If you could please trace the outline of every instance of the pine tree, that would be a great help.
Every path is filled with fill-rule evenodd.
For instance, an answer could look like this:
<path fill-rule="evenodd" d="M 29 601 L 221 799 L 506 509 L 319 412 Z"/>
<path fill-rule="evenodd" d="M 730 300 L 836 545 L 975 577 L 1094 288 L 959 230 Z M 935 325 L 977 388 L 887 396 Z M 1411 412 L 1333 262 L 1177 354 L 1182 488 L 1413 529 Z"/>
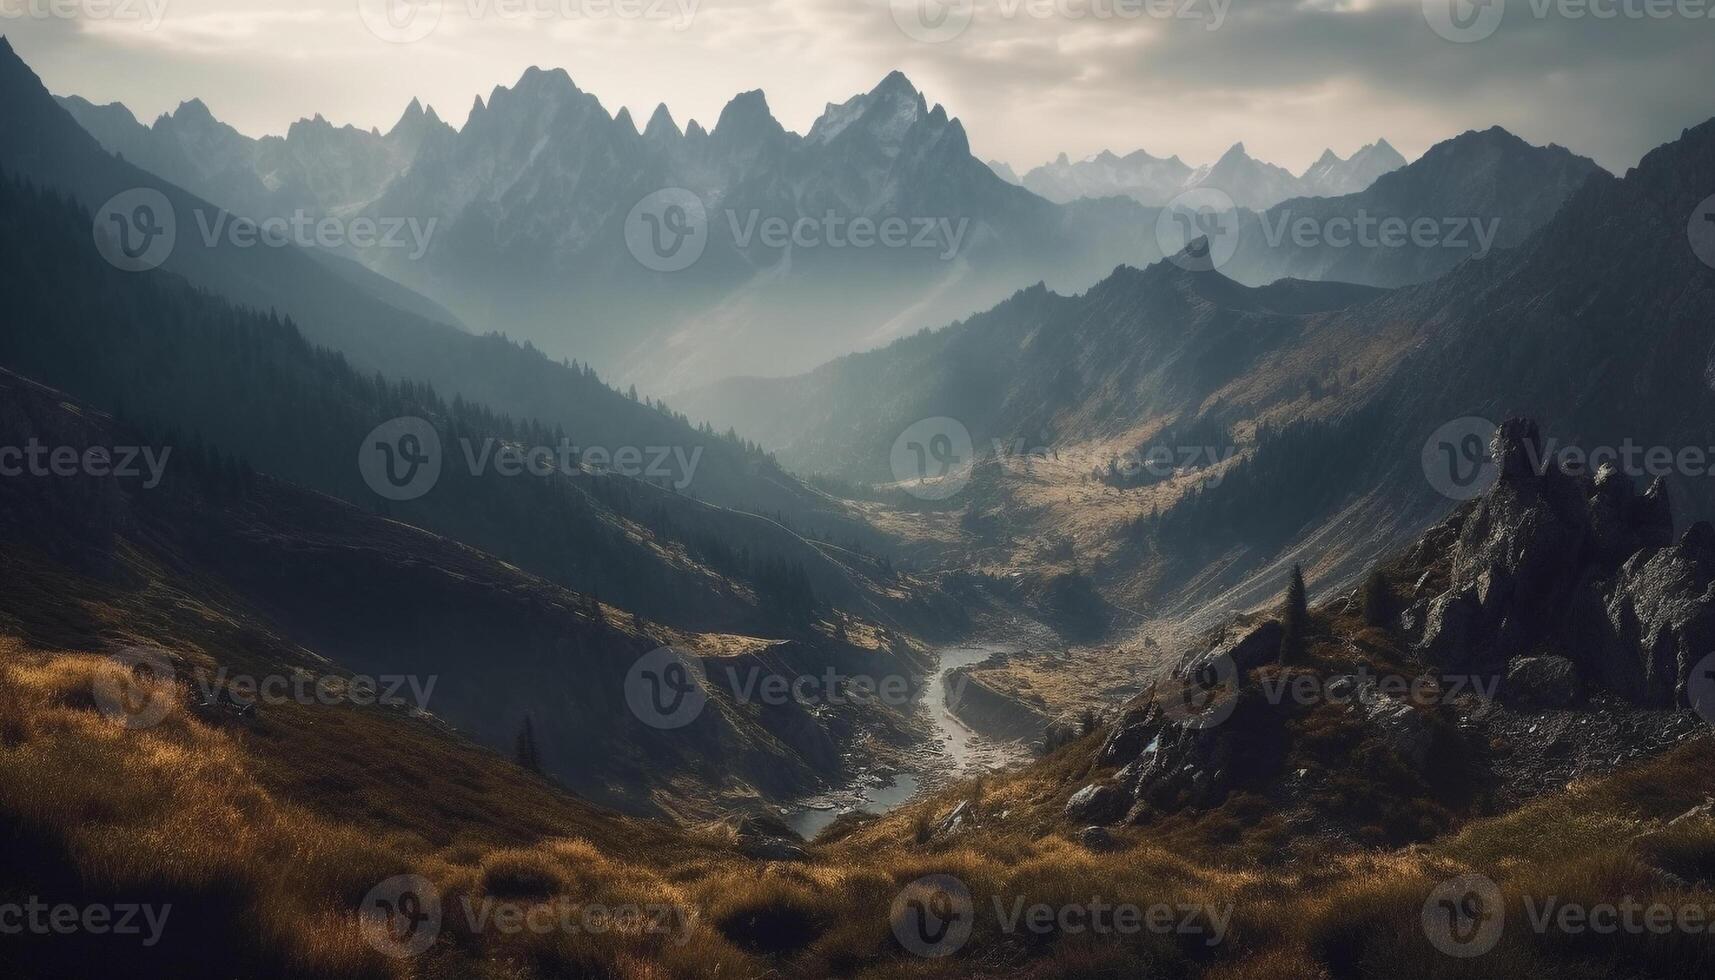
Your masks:
<path fill-rule="evenodd" d="M 515 761 L 524 768 L 537 773 L 541 772 L 540 756 L 534 731 L 532 718 L 526 716 L 516 739 L 515 748 Z"/>
<path fill-rule="evenodd" d="M 1306 640 L 1309 629 L 1309 615 L 1306 589 L 1301 566 L 1294 564 L 1281 616 L 1282 633 L 1280 660 L 1283 664 L 1301 663 L 1305 656 L 1307 644 Z"/>

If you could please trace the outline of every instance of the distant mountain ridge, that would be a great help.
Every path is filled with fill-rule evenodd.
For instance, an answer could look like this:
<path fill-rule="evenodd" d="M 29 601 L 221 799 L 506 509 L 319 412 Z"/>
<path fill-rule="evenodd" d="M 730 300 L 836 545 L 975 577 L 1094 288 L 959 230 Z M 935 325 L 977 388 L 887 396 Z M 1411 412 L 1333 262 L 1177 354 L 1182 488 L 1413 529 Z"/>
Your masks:
<path fill-rule="evenodd" d="M 513 84 L 476 99 L 465 127 L 457 131 L 414 103 L 388 134 L 308 120 L 283 137 L 248 142 L 189 105 L 149 127 L 128 124 L 121 108 L 68 104 L 117 151 L 127 140 L 166 141 L 151 151 L 201 192 L 268 209 L 295 200 L 307 208 L 340 207 L 348 215 L 435 223 L 423 253 L 374 248 L 354 255 L 372 269 L 453 311 L 431 319 L 498 326 L 556 357 L 578 357 L 652 393 L 689 393 L 725 377 L 782 376 L 986 309 L 1033 281 L 1065 293 L 1089 288 L 1119 265 L 1143 266 L 1162 257 L 1159 210 L 1129 198 L 1077 196 L 1059 205 L 1009 181 L 972 155 L 962 126 L 896 71 L 868 92 L 828 106 L 803 136 L 787 130 L 772 116 L 763 92 L 741 93 L 725 106 L 711 131 L 693 120 L 681 127 L 661 105 L 640 130 L 628 111 L 611 114 L 563 70 L 530 68 Z M 1212 164 L 1194 169 L 1175 159 L 1104 154 L 1091 165 L 1111 177 L 1223 189 L 1236 201 L 1243 240 L 1227 274 L 1256 285 L 1286 275 L 1388 285 L 1431 279 L 1468 253 L 1441 246 L 1355 254 L 1264 234 L 1251 209 L 1286 196 L 1296 218 L 1317 199 L 1300 196 L 1362 185 L 1402 160 L 1384 140 L 1343 159 L 1328 152 L 1301 176 L 1253 159 L 1239 143 Z M 1528 153 L 1509 153 L 1493 165 L 1474 156 L 1470 174 L 1457 154 L 1430 187 L 1384 206 L 1408 214 L 1454 214 L 1450 206 L 1500 209 L 1503 247 L 1523 239 L 1578 183 L 1576 169 L 1543 181 Z M 689 195 L 702 219 L 698 249 L 688 266 L 657 270 L 638 249 L 661 193 Z M 843 229 L 892 220 L 912 231 L 894 247 L 850 247 Z M 175 160 L 190 132 L 223 149 L 199 169 Z M 775 240 L 759 228 L 792 229 L 790 240 Z M 229 176 L 262 160 L 267 173 Z M 379 187 L 374 201 L 351 205 Z"/>
<path fill-rule="evenodd" d="M 1517 246 L 1546 223 L 1589 178 L 1605 172 L 1591 160 L 1556 145 L 1538 147 L 1497 126 L 1481 131 L 1472 130 L 1436 144 L 1411 164 L 1382 175 L 1364 190 L 1337 196 L 1295 197 L 1259 213 L 1240 216 L 1230 259 L 1220 266 L 1225 275 L 1258 286 L 1282 278 L 1349 281 L 1388 287 L 1424 282 L 1446 273 L 1467 258 Z M 1382 223 L 1389 222 L 1394 231 L 1384 233 Z"/>
<path fill-rule="evenodd" d="M 205 195 L 239 214 L 254 216 L 285 214 L 301 208 L 319 214 L 342 215 L 374 200 L 391 180 L 407 169 L 424 141 L 452 128 L 414 99 L 388 133 L 332 124 L 319 115 L 292 123 L 285 136 L 248 137 L 216 119 L 200 99 L 188 100 L 146 127 L 121 102 L 97 106 L 78 96 L 57 97 L 57 101 L 105 147 L 150 172 Z"/>
<path fill-rule="evenodd" d="M 4 38 L 0 38 L 0 95 L 19 124 L 0 129 L 0 170 L 70 195 L 91 211 L 119 192 L 140 188 L 158 190 L 174 208 L 182 225 L 178 243 L 159 271 L 179 275 L 240 305 L 290 317 L 308 341 L 340 352 L 365 371 L 426 382 L 443 395 L 479 402 L 517 419 L 532 419 L 579 433 L 584 446 L 707 446 L 693 493 L 720 506 L 779 515 L 801 526 L 867 537 L 867 532 L 827 498 L 803 486 L 736 440 L 699 432 L 684 419 L 612 389 L 586 367 L 575 367 L 493 333 L 478 337 L 416 309 L 428 302 L 359 264 L 312 248 L 240 248 L 223 239 L 207 245 L 198 240 L 195 215 L 220 210 L 208 201 L 107 152 L 50 94 Z"/>
<path fill-rule="evenodd" d="M 1230 147 L 1215 163 L 1193 168 L 1174 156 L 1159 159 L 1142 150 L 1120 157 L 1109 150 L 1075 163 L 1062 153 L 1055 161 L 1031 170 L 1017 183 L 1052 201 L 1064 203 L 1083 198 L 1126 196 L 1147 206 L 1163 206 L 1179 194 L 1198 187 L 1212 187 L 1230 196 L 1240 208 L 1265 209 L 1293 197 L 1333 196 L 1361 191 L 1381 175 L 1407 165 L 1407 161 L 1384 138 L 1342 158 L 1329 149 L 1300 176 L 1283 168 L 1251 157 L 1242 142 Z"/>
<path fill-rule="evenodd" d="M 95 106 L 74 97 L 60 100 L 108 148 L 241 214 L 270 215 L 292 210 L 437 222 L 424 259 L 377 250 L 355 254 L 376 270 L 446 305 L 465 322 L 500 324 L 552 353 L 578 355 L 659 393 L 765 362 L 807 367 L 829 356 L 983 307 L 1036 277 L 1070 285 L 1092 282 L 1118 262 L 1146 258 L 1153 250 L 1143 217 L 1060 208 L 999 179 L 971 155 L 963 127 L 895 71 L 870 91 L 829 107 L 804 136 L 789 132 L 774 119 L 761 92 L 741 93 L 725 106 L 711 131 L 693 120 L 681 129 L 665 106 L 658 106 L 641 132 L 626 110 L 612 116 L 561 69 L 530 68 L 513 84 L 476 99 L 465 125 L 457 131 L 414 103 L 387 134 L 307 120 L 285 136 L 251 140 L 213 120 L 198 102 L 143 127 L 121 106 Z M 627 221 L 633 206 L 667 187 L 694 193 L 707 216 L 708 245 L 693 267 L 667 275 L 644 266 L 629 247 Z M 841 229 L 857 221 L 906 221 L 912 232 L 909 246 L 844 248 Z M 783 247 L 755 234 L 759 221 L 811 224 L 811 241 Z M 801 329 L 808 316 L 822 321 L 818 331 Z"/>

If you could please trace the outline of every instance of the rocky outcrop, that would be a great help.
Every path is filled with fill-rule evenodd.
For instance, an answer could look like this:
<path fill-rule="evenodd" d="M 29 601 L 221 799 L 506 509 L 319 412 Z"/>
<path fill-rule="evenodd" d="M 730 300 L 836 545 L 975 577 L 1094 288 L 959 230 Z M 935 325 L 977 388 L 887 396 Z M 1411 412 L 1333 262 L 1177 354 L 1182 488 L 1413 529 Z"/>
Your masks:
<path fill-rule="evenodd" d="M 1540 436 L 1533 421 L 1514 419 L 1502 423 L 1491 450 L 1499 476 L 1493 488 L 1475 503 L 1461 525 L 1451 558 L 1451 588 L 1430 603 L 1421 648 L 1427 661 L 1449 670 L 1493 668 L 1525 650 L 1529 640 L 1542 632 L 1575 583 L 1589 530 L 1585 498 L 1575 480 L 1552 468 L 1539 469 L 1542 452 Z"/>
<path fill-rule="evenodd" d="M 1219 641 L 1209 650 L 1187 656 L 1180 670 L 1181 676 L 1189 677 L 1224 657 L 1230 660 L 1240 675 L 1265 665 L 1278 662 L 1284 629 L 1278 621 L 1268 620 L 1238 638 Z"/>
<path fill-rule="evenodd" d="M 1691 668 L 1715 651 L 1715 528 L 1704 522 L 1692 526 L 1674 546 L 1634 554 L 1600 593 L 1598 618 L 1583 617 L 1581 658 L 1597 682 L 1641 703 L 1661 706 L 1690 704 L 1686 687 Z"/>
<path fill-rule="evenodd" d="M 1134 819 L 1151 807 L 1165 810 L 1189 806 L 1203 808 L 1219 805 L 1234 787 L 1254 783 L 1278 771 L 1283 742 L 1281 705 L 1271 704 L 1260 689 L 1254 686 L 1224 695 L 1234 700 L 1217 714 L 1200 718 L 1162 709 L 1155 701 L 1127 710 L 1097 754 L 1100 764 L 1122 766 L 1113 779 L 1120 795 L 1100 794 L 1101 787 L 1090 786 L 1081 791 L 1087 803 L 1129 801 Z"/>
<path fill-rule="evenodd" d="M 1133 800 L 1129 794 L 1116 786 L 1103 784 L 1089 784 L 1072 795 L 1065 806 L 1064 813 L 1070 821 L 1094 825 L 1105 825 L 1118 821 L 1131 807 Z"/>
<path fill-rule="evenodd" d="M 1536 425 L 1516 418 L 1501 425 L 1491 449 L 1498 473 L 1494 487 L 1462 513 L 1451 549 L 1449 587 L 1427 604 L 1419 649 L 1426 660 L 1441 670 L 1502 673 L 1511 660 L 1520 686 L 1562 704 L 1585 682 L 1595 683 L 1647 706 L 1687 705 L 1686 677 L 1698 660 L 1715 650 L 1715 530 L 1700 522 L 1675 543 L 1667 486 L 1659 479 L 1640 495 L 1622 472 L 1605 465 L 1593 479 L 1568 473 L 1545 455 Z M 1554 661 L 1538 662 L 1543 652 L 1562 653 L 1575 670 L 1571 677 Z"/>
<path fill-rule="evenodd" d="M 1525 706 L 1547 708 L 1564 708 L 1581 700 L 1583 684 L 1576 666 L 1568 658 L 1557 656 L 1518 657 L 1509 664 L 1502 692 L 1507 699 Z"/>

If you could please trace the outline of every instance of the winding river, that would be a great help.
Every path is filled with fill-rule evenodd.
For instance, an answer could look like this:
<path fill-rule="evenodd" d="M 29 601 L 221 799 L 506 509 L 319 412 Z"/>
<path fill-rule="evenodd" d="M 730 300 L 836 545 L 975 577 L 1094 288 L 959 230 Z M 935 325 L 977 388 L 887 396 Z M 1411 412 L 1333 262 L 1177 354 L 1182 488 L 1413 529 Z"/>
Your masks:
<path fill-rule="evenodd" d="M 962 724 L 947 708 L 949 695 L 958 696 L 956 679 L 950 676 L 955 669 L 981 662 L 997 652 L 1012 652 L 1012 647 L 993 645 L 968 645 L 940 648 L 938 667 L 926 678 L 915 708 L 928 714 L 931 724 L 917 771 L 901 772 L 878 782 L 873 776 L 860 777 L 856 783 L 805 802 L 784 815 L 787 823 L 804 838 L 812 838 L 845 812 L 880 814 L 902 804 L 933 784 L 1000 767 L 1023 756 L 1022 746 L 988 738 Z"/>

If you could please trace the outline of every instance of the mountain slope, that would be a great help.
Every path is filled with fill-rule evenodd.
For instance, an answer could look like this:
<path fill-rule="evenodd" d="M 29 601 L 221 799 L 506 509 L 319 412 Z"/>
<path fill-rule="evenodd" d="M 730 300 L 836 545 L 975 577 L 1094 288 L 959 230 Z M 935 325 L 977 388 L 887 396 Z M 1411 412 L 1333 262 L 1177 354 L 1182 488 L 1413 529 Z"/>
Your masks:
<path fill-rule="evenodd" d="M 1619 181 L 1558 150 L 1518 149 L 1511 137 L 1471 133 L 1378 182 L 1375 192 L 1469 171 L 1448 162 L 1476 144 L 1484 180 L 1453 185 L 1490 202 L 1509 182 L 1495 179 L 1516 150 L 1584 181 L 1547 224 L 1512 248 L 1458 264 L 1437 280 L 1388 292 L 1285 280 L 1251 291 L 1214 272 L 1189 272 L 1172 263 L 1121 272 L 1083 296 L 1062 297 L 1037 288 L 963 324 L 832 363 L 803 378 L 714 387 L 692 400 L 699 411 L 760 424 L 765 417 L 791 419 L 760 430 L 794 466 L 889 483 L 891 442 L 917 419 L 948 415 L 968 428 L 979 463 L 969 487 L 937 508 L 954 512 L 963 535 L 928 514 L 912 532 L 939 542 L 947 567 L 1079 572 L 1138 615 L 1219 615 L 1271 601 L 1291 562 L 1313 555 L 1319 588 L 1351 580 L 1372 559 L 1416 534 L 1449 506 L 1425 471 L 1426 440 L 1460 417 L 1530 415 L 1561 445 L 1707 450 L 1699 422 L 1714 400 L 1711 272 L 1690 250 L 1684 227 L 1700 198 L 1695 175 L 1708 165 L 1715 124 L 1705 124 L 1652 154 Z M 1707 518 L 1715 509 L 1706 479 L 1689 472 L 1669 484 L 1686 519 Z M 1138 460 L 1159 449 L 1202 453 L 1188 467 L 1180 456 L 1154 479 L 1137 479 Z M 1533 214 L 1565 188 L 1561 179 L 1507 205 Z"/>
<path fill-rule="evenodd" d="M 1220 265 L 1223 272 L 1243 282 L 1261 284 L 1285 277 L 1356 282 L 1388 287 L 1426 281 L 1441 275 L 1468 256 L 1516 246 L 1544 225 L 1585 180 L 1602 171 L 1591 161 L 1557 146 L 1535 147 L 1496 126 L 1483 132 L 1472 131 L 1435 145 L 1415 162 L 1382 175 L 1364 189 L 1341 196 L 1291 199 L 1240 222 L 1231 259 Z"/>
<path fill-rule="evenodd" d="M 710 438 L 671 413 L 632 400 L 602 384 L 591 371 L 574 368 L 496 335 L 474 337 L 433 314 L 435 305 L 348 259 L 296 247 L 242 247 L 225 236 L 205 241 L 202 227 L 228 217 L 219 207 L 105 152 L 44 89 L 39 80 L 0 37 L 0 97 L 5 97 L 17 123 L 0 132 L 0 170 L 66 192 L 93 211 L 118 192 L 147 187 L 163 194 L 177 215 L 178 239 L 161 268 L 244 305 L 290 317 L 309 341 L 341 352 L 362 369 L 429 383 L 439 392 L 488 405 L 499 412 L 580 433 L 582 445 L 608 448 L 706 445 L 694 493 L 719 505 L 782 515 L 799 524 L 868 540 L 868 533 L 837 505 L 801 486 L 734 439 Z"/>

